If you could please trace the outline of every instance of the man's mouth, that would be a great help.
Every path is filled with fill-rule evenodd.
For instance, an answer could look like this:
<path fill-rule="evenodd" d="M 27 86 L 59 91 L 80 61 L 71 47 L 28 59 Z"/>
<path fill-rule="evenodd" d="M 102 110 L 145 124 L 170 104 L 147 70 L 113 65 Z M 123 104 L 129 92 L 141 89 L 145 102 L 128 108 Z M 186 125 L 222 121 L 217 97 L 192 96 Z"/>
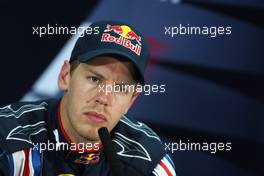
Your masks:
<path fill-rule="evenodd" d="M 92 111 L 84 113 L 87 118 L 92 121 L 96 123 L 100 123 L 105 122 L 107 121 L 106 117 L 102 114 Z"/>

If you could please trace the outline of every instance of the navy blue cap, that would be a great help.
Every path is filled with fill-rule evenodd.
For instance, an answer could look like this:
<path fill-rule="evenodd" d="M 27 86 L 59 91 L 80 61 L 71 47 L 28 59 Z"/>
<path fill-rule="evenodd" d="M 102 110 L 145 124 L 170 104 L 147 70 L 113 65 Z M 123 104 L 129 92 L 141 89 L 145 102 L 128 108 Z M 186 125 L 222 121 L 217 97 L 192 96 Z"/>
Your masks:
<path fill-rule="evenodd" d="M 77 60 L 84 63 L 98 56 L 109 55 L 115 55 L 120 56 L 126 58 L 131 61 L 134 65 L 139 76 L 139 80 L 138 81 L 142 84 L 144 84 L 144 73 L 149 57 L 149 51 L 145 37 L 133 27 L 125 23 L 120 22 L 104 21 L 99 22 L 95 22 L 89 26 L 93 29 L 97 28 L 100 32 L 94 32 L 90 34 L 84 33 L 84 35 L 78 38 L 77 42 L 76 42 L 71 54 L 70 62 Z"/>

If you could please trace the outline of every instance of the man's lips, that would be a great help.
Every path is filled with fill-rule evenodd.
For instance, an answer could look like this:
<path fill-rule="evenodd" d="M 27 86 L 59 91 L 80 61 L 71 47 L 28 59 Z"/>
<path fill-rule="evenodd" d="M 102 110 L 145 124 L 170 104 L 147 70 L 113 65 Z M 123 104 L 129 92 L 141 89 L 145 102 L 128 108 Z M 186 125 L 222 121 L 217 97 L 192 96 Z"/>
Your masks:
<path fill-rule="evenodd" d="M 96 112 L 87 112 L 85 113 L 84 113 L 86 117 L 90 119 L 92 121 L 98 123 L 105 122 L 106 121 L 106 117 L 103 115 Z"/>

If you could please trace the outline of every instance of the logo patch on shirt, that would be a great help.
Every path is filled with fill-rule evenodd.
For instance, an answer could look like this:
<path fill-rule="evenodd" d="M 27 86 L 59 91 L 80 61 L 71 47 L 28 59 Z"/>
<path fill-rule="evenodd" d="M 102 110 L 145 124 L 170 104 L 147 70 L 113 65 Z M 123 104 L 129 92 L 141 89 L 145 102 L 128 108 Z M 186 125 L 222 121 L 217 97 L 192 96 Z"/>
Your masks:
<path fill-rule="evenodd" d="M 100 153 L 89 153 L 87 154 L 82 155 L 78 158 L 77 159 L 76 158 L 74 162 L 80 164 L 94 164 L 99 162 L 100 158 Z"/>

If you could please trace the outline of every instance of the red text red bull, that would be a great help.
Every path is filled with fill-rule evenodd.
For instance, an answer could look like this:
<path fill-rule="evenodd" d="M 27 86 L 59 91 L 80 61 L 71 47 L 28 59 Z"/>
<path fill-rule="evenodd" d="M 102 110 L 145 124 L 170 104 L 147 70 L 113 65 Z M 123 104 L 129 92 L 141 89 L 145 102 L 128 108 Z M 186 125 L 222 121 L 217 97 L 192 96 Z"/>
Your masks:
<path fill-rule="evenodd" d="M 121 36 L 119 38 L 111 35 L 107 33 L 103 33 L 101 40 L 101 42 L 111 42 L 115 43 L 119 45 L 121 45 L 129 49 L 134 52 L 138 55 L 140 55 L 141 51 L 141 46 L 137 44 L 136 45 L 132 44 L 132 42 L 128 39 L 125 38 Z"/>

